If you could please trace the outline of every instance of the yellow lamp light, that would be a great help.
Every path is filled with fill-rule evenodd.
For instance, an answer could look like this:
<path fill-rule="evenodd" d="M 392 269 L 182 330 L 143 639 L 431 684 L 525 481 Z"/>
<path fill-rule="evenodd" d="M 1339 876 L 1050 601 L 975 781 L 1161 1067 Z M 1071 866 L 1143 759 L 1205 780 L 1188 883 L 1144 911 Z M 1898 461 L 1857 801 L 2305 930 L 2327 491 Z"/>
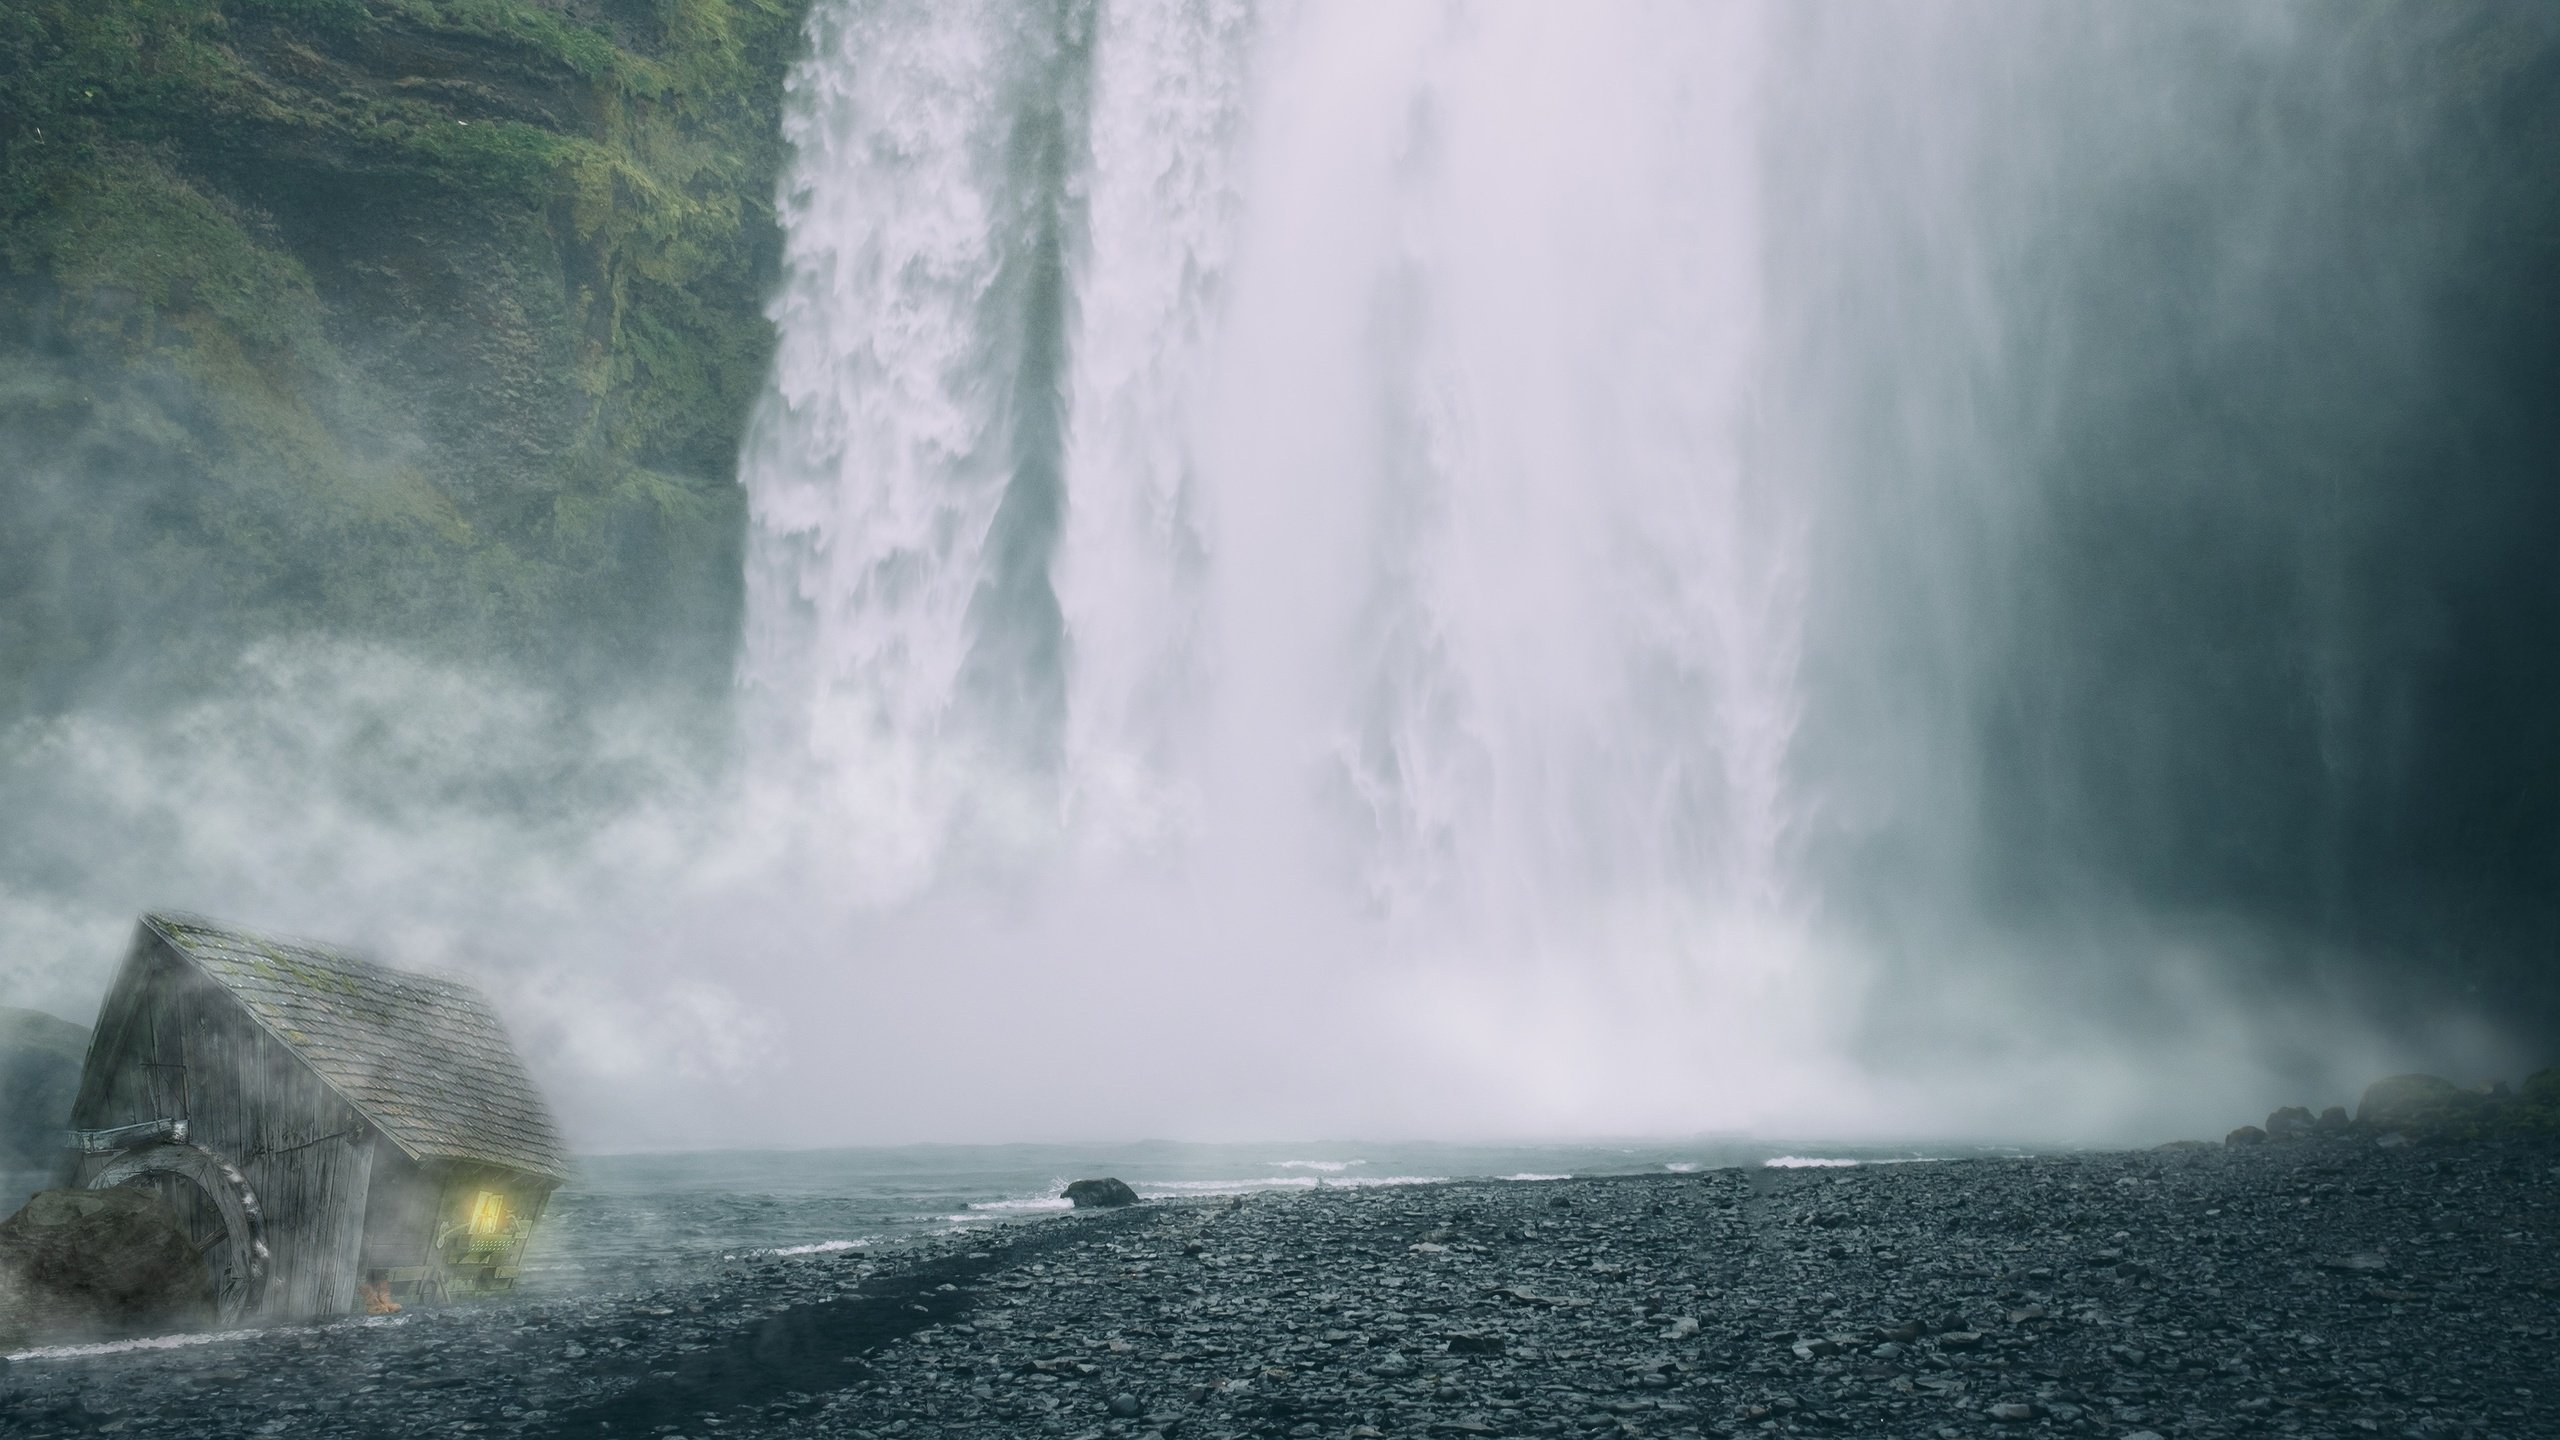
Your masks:
<path fill-rule="evenodd" d="M 476 1237 L 494 1236 L 504 1233 L 506 1221 L 504 1195 L 495 1191 L 481 1191 L 474 1200 L 469 1219 L 469 1233 Z"/>

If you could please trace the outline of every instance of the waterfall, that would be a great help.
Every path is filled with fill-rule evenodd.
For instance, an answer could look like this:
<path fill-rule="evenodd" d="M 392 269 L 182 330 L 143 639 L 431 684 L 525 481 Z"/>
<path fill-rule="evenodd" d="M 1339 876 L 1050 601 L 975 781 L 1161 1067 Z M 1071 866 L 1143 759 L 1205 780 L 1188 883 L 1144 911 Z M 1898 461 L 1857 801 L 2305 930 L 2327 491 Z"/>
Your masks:
<path fill-rule="evenodd" d="M 839 3 L 821 8 L 813 56 L 793 77 L 781 358 L 743 468 L 753 513 L 745 683 L 763 711 L 762 742 L 868 802 L 896 804 L 919 846 L 906 880 L 921 891 L 973 846 L 1061 846 L 1161 863 L 1278 865 L 1330 883 L 1354 909 L 1428 926 L 1496 911 L 1531 926 L 1631 904 L 1778 913 L 1792 905 L 1789 768 L 1802 581 L 1787 486 L 1751 465 L 1749 370 L 1755 323 L 1754 15 L 1668 6 L 1579 15 L 1307 5 L 1270 13 L 1238 0 L 1161 0 L 1127 5 Z"/>
<path fill-rule="evenodd" d="M 1507 1125 L 1910 1124 L 1862 1078 L 1869 1067 L 1978 1077 L 1930 1099 L 1987 1115 L 2054 1084 L 2087 1116 L 2130 1114 L 2167 1033 L 2199 1067 L 2364 1065 L 2215 1018 L 2232 974 L 2282 974 L 2354 930 L 2348 816 L 2393 810 L 2380 689 L 2414 631 L 2353 627 L 2346 570 L 2409 505 L 2386 463 L 2398 335 L 2423 333 L 2398 275 L 2438 245 L 2420 210 L 2351 248 L 2321 248 L 2367 214 L 2357 168 L 2400 132 L 2358 109 L 2394 52 L 2300 7 L 2239 18 L 2212 4 L 2036 18 L 1961 0 L 1868 16 L 1768 4 L 1364 5 L 1345 0 L 821 0 L 789 90 L 779 357 L 742 460 L 751 516 L 742 683 L 758 795 L 747 830 L 825 914 L 811 943 L 867 1005 L 981 1019 L 973 998 L 1008 986 L 1007 1042 L 1041 1051 L 1048 1031 L 1193 1033 L 1193 1070 L 1242 1077 L 1319 1052 L 1396 1072 L 1394 1124 L 1501 1115 Z M 2277 265 L 2324 270 L 2373 309 L 2309 355 Z M 2338 479 L 2301 504 L 2254 466 L 2300 442 Z M 2255 400 L 2200 411 L 2197 376 Z M 2235 864 L 2225 814 L 2264 836 Z"/>

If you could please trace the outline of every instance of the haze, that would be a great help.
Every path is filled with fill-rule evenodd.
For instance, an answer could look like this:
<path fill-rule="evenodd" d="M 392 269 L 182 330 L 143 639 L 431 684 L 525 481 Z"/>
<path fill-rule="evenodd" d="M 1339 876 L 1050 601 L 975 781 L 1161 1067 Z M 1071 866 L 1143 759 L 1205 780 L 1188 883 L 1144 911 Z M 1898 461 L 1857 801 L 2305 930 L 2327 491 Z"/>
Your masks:
<path fill-rule="evenodd" d="M 1022 4 L 821 0 L 785 92 L 771 373 L 745 427 L 732 684 L 708 703 L 608 655 L 613 685 L 321 624 L 244 637 L 220 665 L 164 665 L 144 632 L 21 707 L 0 756 L 0 997 L 86 1021 L 139 909 L 182 907 L 471 975 L 495 994 L 582 1149 L 1022 1139 L 1694 1135 L 2156 1142 L 2425 1067 L 2468 1081 L 2521 1072 L 2552 1040 L 2560 802 L 2549 241 L 2512 198 L 2535 142 L 2432 62 L 2485 26 L 2560 45 L 2553 21 L 2460 6 Z M 74 570 L 27 582 L 68 614 L 104 582 Z"/>

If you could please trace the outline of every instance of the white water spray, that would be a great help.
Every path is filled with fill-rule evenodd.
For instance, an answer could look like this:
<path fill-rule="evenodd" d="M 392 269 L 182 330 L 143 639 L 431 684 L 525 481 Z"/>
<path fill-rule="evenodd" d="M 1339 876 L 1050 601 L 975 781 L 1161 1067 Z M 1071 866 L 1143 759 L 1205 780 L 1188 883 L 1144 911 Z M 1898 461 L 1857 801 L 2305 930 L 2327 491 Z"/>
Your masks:
<path fill-rule="evenodd" d="M 2487 715 L 2483 767 L 2389 768 L 2410 711 L 2342 689 L 2339 643 L 2414 698 L 2447 660 L 2414 616 L 2472 584 L 2469 548 L 2447 543 L 2353 606 L 2336 589 L 2418 517 L 2542 512 L 2444 507 L 2381 445 L 2465 386 L 2401 306 L 2468 262 L 2434 207 L 2391 218 L 2372 170 L 2430 122 L 2391 87 L 2400 30 L 2200 1 L 2087 13 L 1956 1 L 1883 7 L 824 0 L 789 90 L 779 354 L 741 463 L 750 501 L 744 777 L 667 744 L 664 706 L 579 712 L 495 677 L 353 646 L 260 646 L 225 687 L 156 716 L 66 715 L 0 755 L 0 800 L 37 825 L 0 878 L 0 987 L 79 1014 L 137 907 L 177 904 L 475 972 L 500 998 L 586 1145 L 1696 1131 L 2163 1139 L 2412 1068 L 2483 1078 L 2496 1027 L 2446 980 L 2435 1016 L 2356 992 L 2356 976 L 2432 971 L 2433 882 L 2396 837 L 2447 820 L 2418 778 L 2492 775 L 2531 738 Z M 2459 697 L 2414 732 L 2450 754 L 2469 733 Z"/>
<path fill-rule="evenodd" d="M 1802 951 L 1810 909 L 1793 862 L 1803 539 L 1788 479 L 1754 467 L 1750 378 L 1759 320 L 1755 96 L 1761 26 L 1753 9 L 1303 6 L 1272 16 L 1233 0 L 1167 0 L 1099 8 L 835 5 L 794 85 L 782 358 L 744 468 L 754 515 L 745 682 L 768 708 L 765 762 L 844 802 L 830 823 L 897 836 L 880 900 L 919 905 L 991 864 L 1022 883 L 1071 885 L 1075 915 L 1028 918 L 1019 943 L 1070 945 L 1093 922 L 1324 985 L 1344 975 L 1439 997 L 1415 1018 L 1515 1052 L 1551 1052 L 1594 1102 L 1626 1077 L 1600 1057 L 1633 1041 L 1678 1075 L 1735 1060 Z M 1018 390 L 1024 335 L 1062 337 L 1059 433 Z M 969 687 L 970 672 L 1055 658 L 1060 703 L 1044 710 L 1037 681 Z M 1002 139 L 1048 122 L 1079 128 L 1056 169 Z M 1053 238 L 1062 287 L 1007 285 Z M 1000 755 L 986 735 L 1034 736 Z M 1066 217 L 1052 238 L 1022 217 Z"/>

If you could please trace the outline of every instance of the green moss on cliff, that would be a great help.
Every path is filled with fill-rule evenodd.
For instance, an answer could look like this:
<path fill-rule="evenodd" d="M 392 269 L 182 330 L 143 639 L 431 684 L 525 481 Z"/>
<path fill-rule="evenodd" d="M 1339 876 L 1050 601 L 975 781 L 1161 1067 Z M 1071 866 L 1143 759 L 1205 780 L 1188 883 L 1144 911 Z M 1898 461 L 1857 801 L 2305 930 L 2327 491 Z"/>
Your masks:
<path fill-rule="evenodd" d="M 0 15 L 0 690 L 59 702 L 111 659 L 208 663 L 251 635 L 310 627 L 423 641 L 596 677 L 640 671 L 716 680 L 734 627 L 740 503 L 729 468 L 771 341 L 759 308 L 778 246 L 769 202 L 780 156 L 777 103 L 806 0 L 31 0 Z"/>

